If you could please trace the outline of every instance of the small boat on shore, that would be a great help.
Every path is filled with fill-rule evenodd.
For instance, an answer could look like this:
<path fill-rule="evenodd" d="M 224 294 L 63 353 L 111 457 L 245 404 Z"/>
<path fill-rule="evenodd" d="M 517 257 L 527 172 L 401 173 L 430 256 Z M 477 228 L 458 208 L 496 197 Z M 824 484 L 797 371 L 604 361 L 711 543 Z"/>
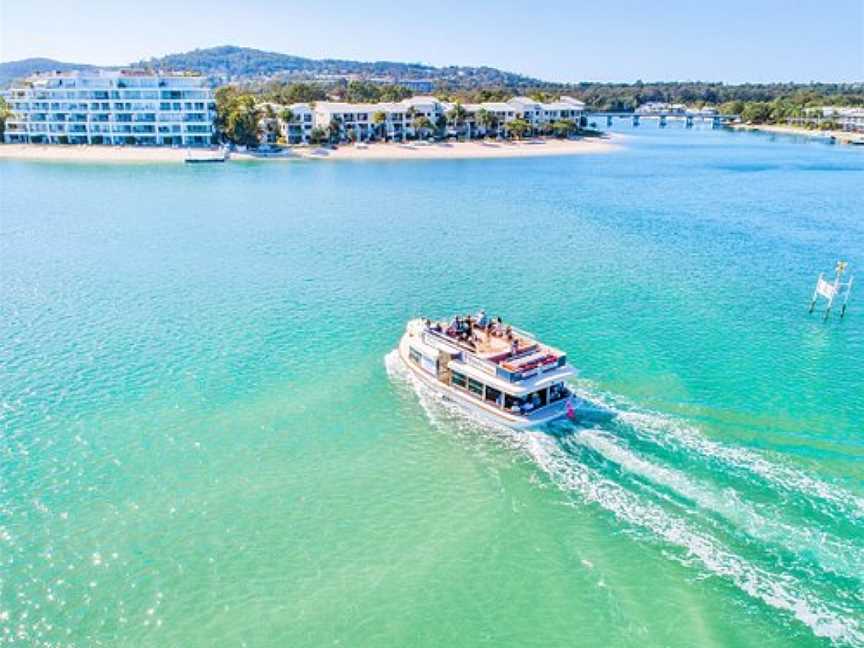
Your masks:
<path fill-rule="evenodd" d="M 207 150 L 194 152 L 190 149 L 187 150 L 185 159 L 185 163 L 193 164 L 202 163 L 222 163 L 226 161 L 228 156 L 228 151 L 224 148 L 217 151 Z"/>
<path fill-rule="evenodd" d="M 492 320 L 481 311 L 477 316 L 457 317 L 448 322 L 419 319 L 409 321 L 398 348 L 401 360 L 418 379 L 447 398 L 472 411 L 514 428 L 527 428 L 542 425 L 561 418 L 574 416 L 571 391 L 563 381 L 576 373 L 568 363 L 566 354 L 540 342 L 531 334 L 503 323 L 500 318 Z"/>

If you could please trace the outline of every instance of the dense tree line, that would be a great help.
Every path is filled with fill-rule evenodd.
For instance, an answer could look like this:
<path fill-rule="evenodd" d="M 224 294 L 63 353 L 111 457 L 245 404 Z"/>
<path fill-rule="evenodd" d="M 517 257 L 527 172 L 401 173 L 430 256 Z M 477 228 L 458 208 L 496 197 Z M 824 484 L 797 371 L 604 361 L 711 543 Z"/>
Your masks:
<path fill-rule="evenodd" d="M 864 87 L 840 84 L 759 84 L 730 85 L 703 83 L 664 83 L 646 84 L 639 82 L 633 84 L 580 84 L 564 87 L 543 86 L 524 90 L 526 94 L 542 101 L 551 101 L 564 93 L 585 101 L 589 110 L 629 111 L 648 101 L 680 103 L 696 108 L 706 105 L 717 106 L 722 114 L 739 114 L 743 121 L 754 123 L 784 123 L 791 119 L 809 116 L 820 106 L 864 106 Z M 223 86 L 216 91 L 217 127 L 232 142 L 252 146 L 257 145 L 257 128 L 261 115 L 255 105 L 267 102 L 285 105 L 331 100 L 365 103 L 384 101 L 399 101 L 412 95 L 412 91 L 397 85 L 385 85 L 362 81 L 320 83 L 270 81 L 261 83 Z M 444 84 L 434 93 L 439 99 L 460 104 L 505 101 L 518 92 L 509 87 L 493 87 L 474 89 L 454 88 Z M 430 134 L 442 128 L 441 124 L 417 123 L 416 128 Z M 567 132 L 567 124 L 561 124 L 554 132 Z M 518 122 L 514 130 L 517 134 L 525 129 Z M 458 111 L 454 118 L 458 123 L 464 120 Z M 319 133 L 322 141 L 333 133 Z"/>
<path fill-rule="evenodd" d="M 733 105 L 743 109 L 745 103 L 779 101 L 785 104 L 805 105 L 831 105 L 864 106 L 864 85 L 818 83 L 814 84 L 751 84 L 729 85 L 718 83 L 688 82 L 669 82 L 647 83 L 639 81 L 632 84 L 584 83 L 569 85 L 542 85 L 524 90 L 523 94 L 542 100 L 549 101 L 564 93 L 584 101 L 590 110 L 623 112 L 635 110 L 639 105 L 649 102 L 681 103 L 693 107 L 700 107 L 704 105 Z M 468 103 L 505 100 L 513 95 L 515 88 L 499 87 L 476 89 L 462 89 L 442 84 L 435 93 L 439 96 Z"/>

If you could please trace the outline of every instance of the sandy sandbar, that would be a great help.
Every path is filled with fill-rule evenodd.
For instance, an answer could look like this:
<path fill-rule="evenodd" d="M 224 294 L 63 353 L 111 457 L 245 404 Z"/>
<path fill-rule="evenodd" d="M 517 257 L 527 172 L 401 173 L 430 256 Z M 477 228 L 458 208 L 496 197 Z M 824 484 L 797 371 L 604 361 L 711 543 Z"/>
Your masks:
<path fill-rule="evenodd" d="M 511 142 L 483 141 L 430 143 L 378 143 L 361 146 L 342 145 L 335 149 L 300 145 L 275 154 L 233 152 L 230 159 L 234 161 L 265 160 L 269 161 L 306 160 L 413 160 L 500 158 L 554 155 L 596 154 L 614 151 L 620 146 L 620 136 L 615 135 L 608 137 L 571 140 L 541 139 Z M 37 160 L 64 162 L 87 162 L 96 163 L 129 162 L 137 163 L 160 162 L 183 163 L 187 156 L 187 149 L 162 147 L 120 147 L 93 145 L 0 144 L 0 159 Z M 207 156 L 208 152 L 199 149 L 192 152 L 195 157 Z"/>

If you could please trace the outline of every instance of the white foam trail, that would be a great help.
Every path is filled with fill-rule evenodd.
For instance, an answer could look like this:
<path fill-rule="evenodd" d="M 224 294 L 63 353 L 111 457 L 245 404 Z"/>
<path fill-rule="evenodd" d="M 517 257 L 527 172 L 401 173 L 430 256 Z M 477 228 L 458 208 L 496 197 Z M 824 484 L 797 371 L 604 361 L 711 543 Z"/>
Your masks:
<path fill-rule="evenodd" d="M 690 528 L 686 520 L 677 517 L 575 460 L 554 438 L 542 432 L 517 432 L 503 426 L 494 426 L 472 416 L 470 412 L 438 397 L 436 393 L 414 377 L 394 351 L 384 359 L 390 377 L 412 385 L 433 425 L 452 425 L 458 421 L 468 422 L 475 432 L 478 424 L 486 431 L 495 430 L 497 438 L 504 439 L 527 454 L 558 488 L 565 492 L 575 494 L 585 502 L 598 505 L 629 525 L 646 530 L 655 537 L 686 552 L 686 557 L 697 559 L 707 573 L 728 579 L 744 592 L 774 608 L 787 612 L 810 628 L 814 635 L 827 638 L 835 643 L 864 648 L 864 631 L 856 616 L 861 610 L 826 604 L 806 588 L 802 582 L 788 574 L 776 574 L 752 564 L 728 550 L 715 538 Z M 657 480 L 674 478 L 670 473 L 653 473 Z M 644 470 L 651 465 L 639 465 Z"/>
<path fill-rule="evenodd" d="M 638 435 L 664 447 L 673 449 L 682 447 L 712 459 L 720 461 L 734 468 L 754 474 L 773 486 L 789 492 L 802 494 L 828 503 L 843 510 L 853 519 L 864 520 L 864 499 L 842 488 L 814 477 L 799 469 L 769 460 L 757 452 L 749 449 L 726 445 L 707 438 L 696 428 L 682 421 L 654 412 L 633 409 L 627 404 L 622 408 L 618 399 L 577 387 L 577 395 L 590 401 L 598 402 L 614 411 L 618 420 L 630 426 Z"/>
<path fill-rule="evenodd" d="M 742 500 L 737 492 L 731 488 L 719 489 L 693 479 L 680 471 L 652 463 L 616 443 L 610 434 L 597 430 L 584 430 L 571 438 L 575 442 L 590 448 L 626 471 L 640 476 L 652 483 L 661 485 L 693 502 L 701 508 L 718 514 L 755 539 L 780 546 L 795 554 L 805 553 L 813 557 L 823 569 L 844 577 L 859 579 L 864 575 L 864 549 L 844 542 L 824 532 L 808 528 L 800 528 L 782 521 L 774 510 L 770 518 L 762 514 L 750 503 Z"/>
<path fill-rule="evenodd" d="M 789 575 L 771 573 L 730 552 L 713 538 L 689 528 L 684 520 L 668 514 L 663 508 L 647 502 L 591 469 L 577 462 L 550 437 L 542 433 L 530 432 L 524 434 L 526 441 L 525 446 L 538 465 L 562 490 L 578 494 L 583 501 L 597 504 L 628 524 L 648 530 L 657 537 L 685 551 L 688 557 L 696 558 L 710 574 L 726 578 L 747 594 L 775 608 L 786 611 L 808 626 L 815 635 L 853 646 L 864 646 L 864 631 L 856 619 L 854 610 L 832 608 L 807 591 L 801 582 Z"/>

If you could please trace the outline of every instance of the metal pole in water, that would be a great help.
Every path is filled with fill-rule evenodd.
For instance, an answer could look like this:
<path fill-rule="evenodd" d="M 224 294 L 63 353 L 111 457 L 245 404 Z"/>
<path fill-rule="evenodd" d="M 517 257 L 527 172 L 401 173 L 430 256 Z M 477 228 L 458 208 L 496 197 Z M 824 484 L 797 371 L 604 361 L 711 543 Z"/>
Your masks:
<path fill-rule="evenodd" d="M 817 282 L 817 286 L 813 294 L 808 312 L 811 313 L 813 312 L 817 299 L 818 295 L 818 289 L 822 279 L 824 273 L 820 273 Z"/>
<path fill-rule="evenodd" d="M 846 311 L 854 277 L 850 277 L 846 289 L 846 293 L 844 298 L 844 302 L 842 306 L 840 315 L 841 319 L 844 317 Z"/>

